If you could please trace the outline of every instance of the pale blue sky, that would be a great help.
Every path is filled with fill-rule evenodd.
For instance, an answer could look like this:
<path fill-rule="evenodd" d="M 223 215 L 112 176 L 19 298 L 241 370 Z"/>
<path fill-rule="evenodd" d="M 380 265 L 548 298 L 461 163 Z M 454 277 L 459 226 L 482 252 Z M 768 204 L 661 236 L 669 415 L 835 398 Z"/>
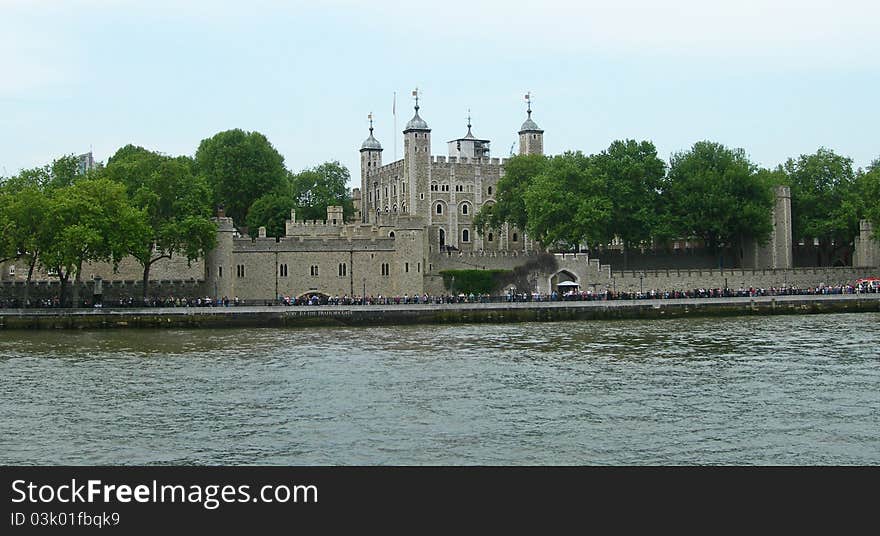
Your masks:
<path fill-rule="evenodd" d="M 850 157 L 861 167 L 880 155 L 878 97 L 880 86 L 880 3 L 866 1 L 760 0 L 588 1 L 337 1 L 313 2 L 250 1 L 0 0 L 0 175 L 47 163 L 59 155 L 92 150 L 101 162 L 128 142 L 170 154 L 193 154 L 202 139 L 233 127 L 264 132 L 294 171 L 335 159 L 347 165 L 358 182 L 358 147 L 367 134 L 367 113 L 373 112 L 385 162 L 393 161 L 394 135 L 402 152 L 402 127 L 412 114 L 411 89 L 422 89 L 421 114 L 433 130 L 433 154 L 446 154 L 445 141 L 464 135 L 467 109 L 471 108 L 475 135 L 492 140 L 492 156 L 506 156 L 526 113 L 522 95 L 531 90 L 535 120 L 545 131 L 545 151 L 554 154 L 570 149 L 596 153 L 618 138 L 651 139 L 664 159 L 704 138 L 745 149 L 756 163 L 769 167 L 824 145 Z M 393 133 L 392 94 L 398 94 L 398 129 Z"/>

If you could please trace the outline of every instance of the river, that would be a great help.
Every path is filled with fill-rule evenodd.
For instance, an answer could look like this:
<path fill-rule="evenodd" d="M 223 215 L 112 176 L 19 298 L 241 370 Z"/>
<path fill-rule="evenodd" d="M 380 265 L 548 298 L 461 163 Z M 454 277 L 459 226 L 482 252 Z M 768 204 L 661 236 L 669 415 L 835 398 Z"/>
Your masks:
<path fill-rule="evenodd" d="M 421 465 L 786 464 L 880 464 L 880 313 L 737 317 L 733 318 L 345 328 L 194 330 L 0 331 L 0 464 L 277 464 L 284 465 L 367 464 Z"/>

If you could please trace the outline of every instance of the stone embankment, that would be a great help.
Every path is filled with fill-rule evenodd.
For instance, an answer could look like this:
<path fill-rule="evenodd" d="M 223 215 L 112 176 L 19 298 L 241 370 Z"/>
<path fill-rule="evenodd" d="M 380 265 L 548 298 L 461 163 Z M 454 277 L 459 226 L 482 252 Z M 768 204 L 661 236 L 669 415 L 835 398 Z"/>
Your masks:
<path fill-rule="evenodd" d="M 863 312 L 880 312 L 880 294 L 856 294 L 850 295 L 750 297 L 636 300 L 439 304 L 336 306 L 203 307 L 119 309 L 10 309 L 0 310 L 0 329 L 65 329 L 152 328 L 345 326 L 407 324 L 497 323 L 510 322 L 631 319 L 654 319 L 692 317 Z"/>

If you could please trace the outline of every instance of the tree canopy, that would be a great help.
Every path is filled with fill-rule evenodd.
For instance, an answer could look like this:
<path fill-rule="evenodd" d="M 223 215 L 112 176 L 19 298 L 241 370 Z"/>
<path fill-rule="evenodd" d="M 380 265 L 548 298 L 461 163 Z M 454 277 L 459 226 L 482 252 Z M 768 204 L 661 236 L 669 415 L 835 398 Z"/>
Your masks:
<path fill-rule="evenodd" d="M 568 249 L 587 243 L 593 244 L 607 240 L 612 208 L 612 203 L 607 194 L 607 180 L 591 158 L 580 152 L 569 152 L 550 158 L 542 172 L 533 179 L 526 189 L 523 197 L 525 202 L 527 218 L 526 229 L 530 236 L 549 246 L 558 246 Z"/>
<path fill-rule="evenodd" d="M 287 183 L 262 196 L 251 205 L 246 221 L 252 235 L 254 229 L 265 225 L 270 236 L 283 236 L 285 219 L 289 219 L 290 209 L 295 209 L 297 220 L 326 220 L 327 206 L 343 206 L 343 217 L 347 222 L 354 215 L 354 206 L 350 191 L 347 187 L 350 176 L 349 170 L 338 162 L 333 161 L 290 175 Z"/>
<path fill-rule="evenodd" d="M 862 200 L 862 214 L 872 223 L 874 231 L 875 238 L 880 239 L 880 158 L 878 158 L 860 175 L 858 193 Z"/>
<path fill-rule="evenodd" d="M 862 203 L 856 187 L 856 179 L 851 158 L 845 157 L 825 148 L 820 148 L 816 153 L 800 155 L 797 159 L 788 159 L 783 166 L 791 189 L 793 238 L 795 242 L 802 240 L 811 243 L 818 238 L 822 266 L 828 264 L 831 256 L 837 249 L 848 246 L 858 232 L 858 224 Z"/>
<path fill-rule="evenodd" d="M 611 203 L 611 212 L 608 224 L 610 233 L 622 239 L 625 261 L 628 250 L 634 245 L 646 242 L 661 231 L 658 211 L 660 204 L 660 189 L 666 168 L 665 162 L 658 158 L 655 146 L 649 141 L 638 141 L 630 139 L 614 141 L 608 149 L 593 157 L 595 165 L 605 178 L 607 189 L 607 196 Z"/>
<path fill-rule="evenodd" d="M 504 173 L 497 183 L 497 191 L 494 195 L 496 202 L 484 204 L 475 216 L 474 223 L 478 233 L 482 234 L 488 229 L 498 229 L 505 223 L 510 223 L 521 229 L 526 229 L 528 217 L 524 195 L 528 187 L 537 176 L 541 174 L 547 165 L 548 158 L 542 155 L 517 155 L 508 159 L 504 167 Z"/>
<path fill-rule="evenodd" d="M 122 148 L 110 159 L 105 171 L 106 176 L 125 186 L 133 206 L 143 211 L 148 228 L 145 234 L 130 242 L 128 252 L 143 266 L 143 297 L 148 295 L 149 273 L 152 265 L 161 259 L 169 259 L 176 255 L 181 255 L 191 261 L 203 256 L 216 244 L 216 226 L 211 220 L 210 189 L 205 179 L 193 173 L 194 162 L 188 157 L 168 157 L 131 145 Z"/>
<path fill-rule="evenodd" d="M 233 129 L 216 134 L 200 143 L 195 156 L 197 174 L 204 178 L 213 191 L 213 201 L 215 205 L 223 205 L 227 215 L 240 225 L 244 223 L 250 206 L 259 198 L 284 186 L 287 175 L 283 158 L 262 133 L 256 132 L 246 132 L 240 129 Z"/>
<path fill-rule="evenodd" d="M 714 252 L 723 245 L 738 247 L 747 238 L 752 238 L 764 243 L 772 230 L 773 186 L 767 182 L 773 175 L 758 172 L 758 168 L 750 162 L 742 149 L 730 149 L 718 143 L 702 141 L 697 143 L 688 151 L 677 153 L 672 156 L 668 173 L 663 182 L 662 193 L 667 223 L 672 232 L 681 237 L 700 237 Z"/>

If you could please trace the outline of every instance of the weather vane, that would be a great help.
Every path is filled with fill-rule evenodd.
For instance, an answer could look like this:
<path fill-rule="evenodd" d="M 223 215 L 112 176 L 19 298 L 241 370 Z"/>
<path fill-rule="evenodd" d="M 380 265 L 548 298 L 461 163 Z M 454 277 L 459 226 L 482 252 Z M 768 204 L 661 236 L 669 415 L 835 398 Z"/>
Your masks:
<path fill-rule="evenodd" d="M 528 91 L 525 95 L 525 99 L 527 103 L 527 110 L 528 116 L 530 119 L 531 109 L 531 95 Z"/>
<path fill-rule="evenodd" d="M 415 101 L 415 106 L 417 110 L 419 106 L 418 102 L 419 98 L 419 90 L 417 86 L 412 92 L 412 96 L 414 97 Z"/>

